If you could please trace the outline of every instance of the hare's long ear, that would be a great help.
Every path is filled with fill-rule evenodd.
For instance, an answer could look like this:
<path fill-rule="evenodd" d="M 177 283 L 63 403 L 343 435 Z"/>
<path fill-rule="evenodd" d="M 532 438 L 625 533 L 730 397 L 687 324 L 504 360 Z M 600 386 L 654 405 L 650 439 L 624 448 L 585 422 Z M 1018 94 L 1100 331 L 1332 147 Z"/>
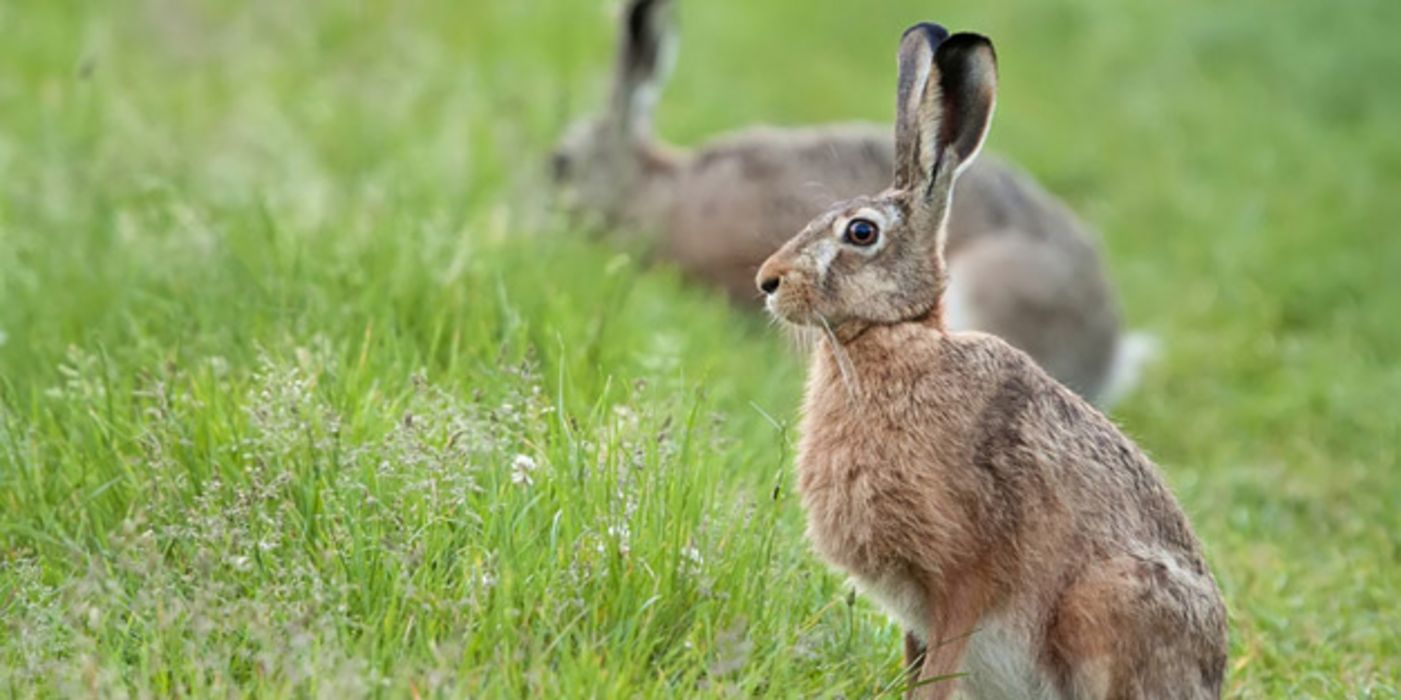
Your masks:
<path fill-rule="evenodd" d="M 643 136 L 650 134 L 653 109 L 662 85 L 674 60 L 676 41 L 674 0 L 629 0 L 621 18 L 621 32 L 611 114 L 619 126 L 634 135 Z"/>
<path fill-rule="evenodd" d="M 948 34 L 942 27 L 932 24 L 920 24 L 910 28 L 902 38 L 899 55 L 899 76 L 896 133 L 896 187 L 922 192 L 926 199 L 948 196 L 957 174 L 973 160 L 985 139 L 994 108 L 996 87 L 996 57 L 991 43 L 985 36 L 969 33 Z"/>

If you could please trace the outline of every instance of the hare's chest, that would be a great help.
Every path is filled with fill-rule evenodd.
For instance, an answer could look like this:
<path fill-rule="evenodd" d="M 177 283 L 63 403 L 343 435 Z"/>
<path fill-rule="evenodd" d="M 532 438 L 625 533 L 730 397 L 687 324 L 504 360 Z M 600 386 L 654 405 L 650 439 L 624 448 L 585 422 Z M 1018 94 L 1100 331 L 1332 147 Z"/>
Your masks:
<path fill-rule="evenodd" d="M 914 573 L 923 567 L 916 542 L 922 528 L 911 521 L 920 518 L 910 504 L 917 499 L 906 483 L 902 483 L 883 460 L 874 454 L 860 457 L 842 452 L 805 449 L 799 460 L 799 486 L 808 518 L 808 537 L 818 554 L 850 575 L 860 590 L 906 629 L 923 636 L 930 617 L 924 583 Z"/>
<path fill-rule="evenodd" d="M 819 432 L 804 441 L 798 460 L 799 489 L 808 518 L 808 534 L 818 552 L 830 561 L 869 583 L 886 580 L 890 569 L 910 558 L 910 539 L 917 527 L 912 520 L 926 504 L 914 509 L 913 504 L 924 500 L 894 456 L 880 449 L 855 450 L 860 441 L 846 440 L 834 444 Z"/>

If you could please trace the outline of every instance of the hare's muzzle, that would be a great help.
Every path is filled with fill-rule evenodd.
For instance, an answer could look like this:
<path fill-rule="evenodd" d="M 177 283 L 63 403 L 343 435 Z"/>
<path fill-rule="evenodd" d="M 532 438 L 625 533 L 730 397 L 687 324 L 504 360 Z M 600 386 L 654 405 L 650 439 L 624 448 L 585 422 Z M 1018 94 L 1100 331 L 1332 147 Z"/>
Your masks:
<path fill-rule="evenodd" d="M 802 325 L 807 323 L 811 313 L 811 298 L 803 273 L 792 265 L 789 258 L 776 255 L 764 263 L 756 276 L 756 285 L 763 294 L 766 309 L 777 318 L 788 322 Z"/>

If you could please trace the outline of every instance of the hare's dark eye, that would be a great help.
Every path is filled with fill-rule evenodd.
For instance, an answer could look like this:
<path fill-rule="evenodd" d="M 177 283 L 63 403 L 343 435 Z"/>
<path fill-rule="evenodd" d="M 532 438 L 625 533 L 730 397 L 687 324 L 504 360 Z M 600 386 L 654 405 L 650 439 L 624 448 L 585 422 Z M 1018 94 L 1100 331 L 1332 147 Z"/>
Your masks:
<path fill-rule="evenodd" d="M 879 239 L 880 232 L 878 226 L 873 222 L 867 219 L 853 219 L 847 225 L 844 235 L 845 242 L 860 247 L 867 247 L 875 244 Z"/>

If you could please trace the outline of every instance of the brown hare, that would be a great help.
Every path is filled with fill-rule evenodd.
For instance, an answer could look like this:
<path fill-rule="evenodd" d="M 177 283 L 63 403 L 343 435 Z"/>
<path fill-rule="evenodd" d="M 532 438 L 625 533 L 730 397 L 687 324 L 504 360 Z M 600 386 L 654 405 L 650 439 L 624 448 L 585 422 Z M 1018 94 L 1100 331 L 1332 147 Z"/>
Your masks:
<path fill-rule="evenodd" d="M 1027 355 L 990 334 L 946 330 L 945 225 L 955 182 L 983 143 L 994 105 L 996 74 L 993 46 L 981 36 L 921 23 L 905 32 L 900 44 L 894 185 L 879 194 L 851 199 L 819 215 L 763 264 L 757 279 L 771 312 L 789 323 L 820 327 L 826 335 L 814 350 L 805 403 L 798 463 L 799 485 L 815 550 L 849 574 L 905 627 L 913 697 L 946 698 L 956 690 L 977 698 L 1219 698 L 1226 664 L 1226 610 L 1187 518 L 1149 459 L 1104 416 L 1041 369 Z"/>
<path fill-rule="evenodd" d="M 754 128 L 717 139 L 688 154 L 660 143 L 652 136 L 652 112 L 675 48 L 674 0 L 632 0 L 624 11 L 612 97 L 601 117 L 574 124 L 553 155 L 553 176 L 568 208 L 606 227 L 656 234 L 656 253 L 694 278 L 714 283 L 745 304 L 756 299 L 751 280 L 759 264 L 830 202 L 880 191 L 888 185 L 895 160 L 888 126 L 852 124 L 790 129 Z M 945 298 L 947 323 L 955 329 L 975 329 L 996 334 L 1032 355 L 1053 376 L 1091 400 L 1105 406 L 1129 387 L 1153 346 L 1144 334 L 1121 334 L 1118 306 L 1092 234 L 1069 210 L 1024 174 L 1005 163 L 984 159 L 965 172 L 951 211 L 947 247 L 951 283 Z"/>

